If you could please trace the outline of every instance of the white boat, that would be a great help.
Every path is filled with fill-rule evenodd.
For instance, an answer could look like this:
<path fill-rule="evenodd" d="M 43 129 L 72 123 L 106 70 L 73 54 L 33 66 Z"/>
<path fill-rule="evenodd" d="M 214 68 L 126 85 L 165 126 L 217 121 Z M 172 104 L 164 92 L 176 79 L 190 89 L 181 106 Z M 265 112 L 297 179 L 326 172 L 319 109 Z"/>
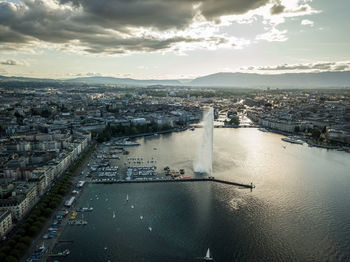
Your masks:
<path fill-rule="evenodd" d="M 142 214 L 140 217 L 140 220 L 144 219 L 143 218 Z"/>
<path fill-rule="evenodd" d="M 148 227 L 149 231 L 151 232 L 152 231 L 152 227 Z"/>
<path fill-rule="evenodd" d="M 77 212 L 89 212 L 93 211 L 93 207 L 83 207 L 79 209 L 76 209 Z"/>
<path fill-rule="evenodd" d="M 304 142 L 296 138 L 290 137 L 283 137 L 285 138 L 281 138 L 281 140 L 287 142 L 295 144 L 303 144 Z"/>
<path fill-rule="evenodd" d="M 206 261 L 213 261 L 213 259 L 210 254 L 210 250 L 208 247 L 206 254 L 206 255 L 203 259 Z"/>
<path fill-rule="evenodd" d="M 138 146 L 141 144 L 137 142 L 128 141 L 127 139 L 123 139 L 121 140 L 120 140 L 116 142 L 115 143 L 116 146 L 120 146 L 124 147 L 129 146 Z"/>
<path fill-rule="evenodd" d="M 51 254 L 50 256 L 60 257 L 63 256 L 68 256 L 70 254 L 70 250 L 68 249 L 65 250 L 61 252 L 56 253 L 58 254 Z"/>
<path fill-rule="evenodd" d="M 126 200 L 127 202 L 129 199 L 128 195 L 127 193 Z"/>
<path fill-rule="evenodd" d="M 115 212 L 113 212 L 113 218 L 117 217 L 116 216 Z"/>
<path fill-rule="evenodd" d="M 265 128 L 259 128 L 258 130 L 262 132 L 270 132 Z"/>

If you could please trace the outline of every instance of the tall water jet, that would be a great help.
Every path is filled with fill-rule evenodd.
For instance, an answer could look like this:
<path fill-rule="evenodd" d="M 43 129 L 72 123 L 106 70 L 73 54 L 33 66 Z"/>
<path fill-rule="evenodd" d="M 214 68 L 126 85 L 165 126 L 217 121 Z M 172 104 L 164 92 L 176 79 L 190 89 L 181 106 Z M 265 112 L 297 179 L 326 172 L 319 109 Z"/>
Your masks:
<path fill-rule="evenodd" d="M 198 151 L 197 158 L 194 164 L 194 171 L 198 173 L 205 173 L 211 176 L 212 172 L 213 150 L 213 140 L 214 118 L 214 113 L 213 108 L 208 108 L 203 113 L 203 124 L 202 137 L 199 146 Z"/>

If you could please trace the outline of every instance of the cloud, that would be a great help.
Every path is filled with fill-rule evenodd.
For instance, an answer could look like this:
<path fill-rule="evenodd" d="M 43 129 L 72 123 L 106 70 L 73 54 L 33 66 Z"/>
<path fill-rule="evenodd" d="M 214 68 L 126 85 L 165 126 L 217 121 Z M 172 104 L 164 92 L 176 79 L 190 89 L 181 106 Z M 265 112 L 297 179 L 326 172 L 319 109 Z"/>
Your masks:
<path fill-rule="evenodd" d="M 20 66 L 27 65 L 27 63 L 26 62 L 10 59 L 6 59 L 8 60 L 0 60 L 0 65 L 13 66 Z"/>
<path fill-rule="evenodd" d="M 87 75 L 85 76 L 102 76 L 102 74 L 100 73 L 93 72 L 89 72 L 85 74 Z"/>
<path fill-rule="evenodd" d="M 251 10 L 253 10 L 265 5 L 271 1 L 268 0 L 205 0 L 200 2 L 199 9 L 201 14 L 205 17 L 209 19 L 215 19 L 222 16 L 227 15 L 242 14 L 246 13 Z M 190 1 L 194 3 L 199 1 Z M 186 2 L 188 0 L 181 0 Z"/>
<path fill-rule="evenodd" d="M 285 64 L 273 66 L 251 67 L 245 68 L 241 68 L 241 70 L 260 71 L 345 71 L 350 70 L 350 62 L 346 61 L 342 61 L 344 62 L 320 62 L 316 63 L 298 64 L 290 64 L 292 65 Z"/>
<path fill-rule="evenodd" d="M 46 47 L 88 54 L 123 54 L 132 52 L 181 51 L 199 48 L 211 49 L 220 48 L 242 48 L 250 41 L 222 33 L 219 28 L 240 21 L 255 21 L 253 17 L 262 16 L 273 24 L 283 21 L 284 17 L 289 17 L 310 14 L 314 10 L 307 4 L 299 4 L 299 0 L 226 0 L 85 0 L 23 0 L 19 3 L 6 2 L 0 1 L 0 50 L 14 50 L 22 48 L 39 47 Z M 285 41 L 285 32 L 274 29 L 256 39 L 272 41 Z M 224 17 L 232 17 L 233 20 L 225 20 Z M 290 5 L 291 1 L 295 5 Z M 274 18 L 270 17 L 274 13 Z"/>
<path fill-rule="evenodd" d="M 17 65 L 17 62 L 15 60 L 7 59 L 9 60 L 0 61 L 0 64 L 3 65 L 13 66 Z"/>
<path fill-rule="evenodd" d="M 314 22 L 310 20 L 306 19 L 304 19 L 301 21 L 301 25 L 307 25 L 313 27 L 314 26 Z"/>
<path fill-rule="evenodd" d="M 282 11 L 284 11 L 286 7 L 283 5 L 282 5 L 280 1 L 278 1 L 271 7 L 270 11 L 272 15 L 280 14 L 284 12 Z"/>
<path fill-rule="evenodd" d="M 257 40 L 264 40 L 270 42 L 282 42 L 287 40 L 288 39 L 286 35 L 287 31 L 288 30 L 281 30 L 283 31 L 276 29 L 278 28 L 273 27 L 270 31 L 268 31 L 265 33 L 261 34 L 256 37 Z"/>

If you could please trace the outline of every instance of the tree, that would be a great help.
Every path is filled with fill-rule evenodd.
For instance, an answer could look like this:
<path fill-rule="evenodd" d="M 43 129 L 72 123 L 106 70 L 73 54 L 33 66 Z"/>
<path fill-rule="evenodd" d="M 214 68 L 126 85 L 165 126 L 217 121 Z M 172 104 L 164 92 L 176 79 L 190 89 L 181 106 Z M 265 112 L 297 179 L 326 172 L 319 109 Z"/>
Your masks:
<path fill-rule="evenodd" d="M 17 242 L 13 239 L 10 239 L 7 244 L 12 247 L 14 247 L 16 243 Z"/>
<path fill-rule="evenodd" d="M 237 126 L 241 123 L 240 122 L 239 118 L 233 118 L 231 119 L 230 119 L 229 123 L 234 125 L 238 125 Z"/>
<path fill-rule="evenodd" d="M 15 249 L 17 249 L 21 254 L 24 253 L 27 248 L 27 245 L 23 243 L 19 242 L 21 243 L 18 243 L 16 244 Z"/>
<path fill-rule="evenodd" d="M 314 128 L 315 129 L 312 129 L 311 133 L 313 138 L 315 139 L 319 139 L 319 138 L 321 134 L 321 133 L 318 129 Z"/>
<path fill-rule="evenodd" d="M 12 249 L 10 252 L 10 255 L 14 257 L 19 258 L 21 257 L 21 251 L 20 251 L 16 249 Z"/>
<path fill-rule="evenodd" d="M 34 236 L 41 230 L 35 226 L 30 226 L 28 232 L 30 236 Z"/>
<path fill-rule="evenodd" d="M 48 110 L 46 109 L 42 111 L 40 115 L 45 118 L 49 118 L 51 116 L 51 112 Z"/>
<path fill-rule="evenodd" d="M 2 250 L 0 253 L 0 261 L 4 261 L 6 257 L 6 252 L 5 254 Z"/>
<path fill-rule="evenodd" d="M 28 246 L 30 245 L 32 241 L 30 237 L 29 236 L 25 236 L 21 238 L 20 241 L 22 243 L 23 243 Z"/>
<path fill-rule="evenodd" d="M 11 247 L 7 244 L 1 248 L 1 251 L 4 253 L 9 253 L 11 249 Z"/>
<path fill-rule="evenodd" d="M 17 261 L 16 257 L 12 256 L 7 256 L 5 260 L 3 261 L 6 262 L 17 262 Z"/>

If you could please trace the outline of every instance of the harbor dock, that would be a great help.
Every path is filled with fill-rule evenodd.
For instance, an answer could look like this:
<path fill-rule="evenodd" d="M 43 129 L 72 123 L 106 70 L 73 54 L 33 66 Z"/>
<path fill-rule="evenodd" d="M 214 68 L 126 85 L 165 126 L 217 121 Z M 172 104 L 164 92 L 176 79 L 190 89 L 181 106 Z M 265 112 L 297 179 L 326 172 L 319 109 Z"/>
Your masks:
<path fill-rule="evenodd" d="M 176 179 L 153 179 L 133 180 L 108 180 L 92 181 L 92 183 L 109 184 L 121 184 L 142 183 L 172 183 L 191 182 L 213 182 L 236 186 L 241 187 L 252 189 L 256 187 L 252 184 L 254 183 L 248 184 L 246 184 L 229 181 L 225 180 L 217 179 L 213 177 L 210 177 L 206 178 L 196 178 Z"/>

